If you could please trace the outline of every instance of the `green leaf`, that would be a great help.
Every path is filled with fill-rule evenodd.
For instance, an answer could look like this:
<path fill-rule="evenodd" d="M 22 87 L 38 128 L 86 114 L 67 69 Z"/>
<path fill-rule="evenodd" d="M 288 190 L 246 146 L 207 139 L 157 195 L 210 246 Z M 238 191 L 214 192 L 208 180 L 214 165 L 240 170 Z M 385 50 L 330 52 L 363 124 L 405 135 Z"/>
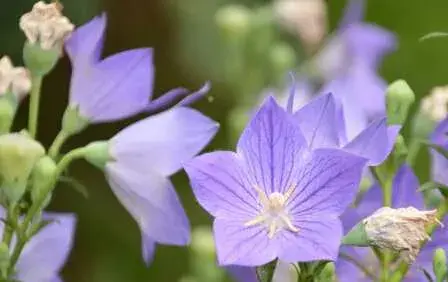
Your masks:
<path fill-rule="evenodd" d="M 342 244 L 346 245 L 363 246 L 370 246 L 368 238 L 365 230 L 364 223 L 360 222 L 350 230 L 349 233 L 344 236 L 342 240 Z"/>
<path fill-rule="evenodd" d="M 60 176 L 59 181 L 63 183 L 67 184 L 71 187 L 76 191 L 80 193 L 83 197 L 87 198 L 89 197 L 89 193 L 87 187 L 76 179 L 72 177 L 68 176 Z"/>

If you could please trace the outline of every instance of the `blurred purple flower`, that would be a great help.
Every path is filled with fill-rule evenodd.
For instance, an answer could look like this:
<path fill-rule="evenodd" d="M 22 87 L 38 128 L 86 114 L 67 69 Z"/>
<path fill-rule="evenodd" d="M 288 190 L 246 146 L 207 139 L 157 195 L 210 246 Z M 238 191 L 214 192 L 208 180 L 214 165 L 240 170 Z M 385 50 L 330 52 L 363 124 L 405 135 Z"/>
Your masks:
<path fill-rule="evenodd" d="M 232 265 L 253 266 L 262 265 L 277 258 L 286 262 L 322 260 L 333 260 L 337 257 L 342 231 L 339 216 L 352 201 L 357 189 L 366 160 L 360 157 L 335 149 L 323 149 L 309 150 L 307 143 L 300 129 L 287 112 L 277 105 L 274 99 L 270 96 L 249 123 L 239 140 L 236 152 L 220 151 L 202 155 L 185 164 L 185 168 L 198 201 L 214 218 L 214 231 L 218 260 L 221 265 Z"/>
<path fill-rule="evenodd" d="M 383 162 L 387 157 L 393 148 L 396 138 L 400 130 L 401 126 L 388 126 L 386 117 L 380 118 L 369 124 L 365 129 L 352 139 L 347 140 L 345 132 L 344 124 L 350 121 L 343 117 L 343 110 L 337 105 L 337 100 L 333 94 L 329 93 L 317 97 L 293 114 L 294 118 L 298 123 L 310 148 L 341 148 L 349 152 L 363 157 L 369 160 L 368 165 L 377 165 Z M 292 104 L 291 100 L 288 104 Z M 291 96 L 295 95 L 292 92 Z"/>
<path fill-rule="evenodd" d="M 431 171 L 432 175 L 432 180 L 434 181 L 448 186 L 448 160 L 444 156 L 437 152 L 433 149 L 431 149 L 431 155 L 432 167 Z M 433 132 L 430 137 L 431 142 L 442 147 L 446 150 L 448 150 L 448 117 L 446 119 L 440 122 Z"/>
<path fill-rule="evenodd" d="M 183 88 L 176 88 L 156 99 L 151 102 L 154 80 L 153 50 L 149 48 L 141 48 L 122 52 L 106 58 L 101 59 L 107 20 L 106 15 L 102 14 L 75 30 L 67 41 L 65 46 L 73 67 L 69 101 L 69 107 L 78 109 L 82 117 L 93 123 L 98 123 L 123 119 L 144 111 L 150 113 L 166 109 L 174 103 L 176 99 L 185 98 L 177 105 L 184 106 L 189 105 L 206 94 L 210 87 L 206 83 L 199 91 L 192 93 Z"/>
<path fill-rule="evenodd" d="M 189 243 L 190 237 L 190 230 L 188 220 L 169 177 L 181 169 L 183 162 L 187 161 L 205 147 L 216 133 L 218 128 L 218 124 L 196 111 L 188 108 L 180 107 L 175 108 L 142 120 L 124 129 L 109 141 L 109 151 L 110 159 L 105 166 L 106 177 L 113 191 L 121 203 L 138 223 L 142 233 L 142 245 L 143 257 L 148 264 L 151 259 L 155 248 L 155 243 L 175 245 L 185 245 Z"/>
<path fill-rule="evenodd" d="M 338 279 L 342 282 L 357 281 L 372 281 L 372 278 L 354 264 L 356 262 L 362 265 L 369 271 L 370 275 L 378 275 L 380 267 L 378 261 L 370 248 L 365 248 L 341 246 L 341 255 L 336 263 Z M 392 189 L 392 208 L 403 208 L 411 206 L 421 210 L 425 209 L 423 195 L 418 191 L 419 183 L 411 168 L 404 164 L 399 170 L 393 180 Z M 355 208 L 350 209 L 345 212 L 341 218 L 344 226 L 344 231 L 347 232 L 360 221 L 370 215 L 378 209 L 382 207 L 382 188 L 375 184 L 365 193 L 359 205 Z M 423 273 L 419 268 L 422 267 L 430 271 L 432 266 L 432 260 L 433 252 L 437 247 L 448 248 L 448 237 L 445 229 L 438 228 L 433 235 L 431 241 L 427 243 L 418 256 L 407 275 L 404 281 L 408 282 L 415 281 L 427 281 Z M 351 258 L 347 261 L 347 255 Z"/>
<path fill-rule="evenodd" d="M 63 282 L 59 274 L 69 256 L 73 243 L 76 219 L 74 215 L 70 214 L 52 213 L 48 213 L 44 215 L 44 219 L 53 221 L 40 231 L 27 243 L 20 256 L 16 266 L 16 273 L 15 278 L 23 282 Z M 5 212 L 3 208 L 0 208 L 0 217 L 5 218 Z M 4 223 L 0 223 L 0 233 L 3 233 Z"/>
<path fill-rule="evenodd" d="M 394 35 L 388 31 L 380 27 L 362 22 L 365 0 L 351 0 L 337 32 L 329 41 L 317 58 L 315 63 L 323 75 L 325 84 L 319 93 L 334 93 L 344 110 L 346 134 L 348 139 L 352 139 L 362 131 L 371 121 L 385 115 L 385 95 L 387 84 L 377 73 L 378 67 L 384 56 L 394 50 L 396 46 L 396 40 Z"/>

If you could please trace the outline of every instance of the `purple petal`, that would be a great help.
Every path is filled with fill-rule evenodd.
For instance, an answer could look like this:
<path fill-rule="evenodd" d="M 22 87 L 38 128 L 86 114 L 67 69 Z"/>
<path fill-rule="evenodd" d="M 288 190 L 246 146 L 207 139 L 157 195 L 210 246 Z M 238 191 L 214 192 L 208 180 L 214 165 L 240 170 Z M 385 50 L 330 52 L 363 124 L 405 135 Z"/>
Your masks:
<path fill-rule="evenodd" d="M 423 196 L 418 190 L 419 186 L 419 182 L 417 177 L 409 166 L 405 164 L 401 166 L 394 178 L 393 182 L 392 195 L 392 206 L 395 208 L 403 208 L 411 206 L 421 210 L 424 209 L 424 201 Z"/>
<path fill-rule="evenodd" d="M 294 114 L 294 118 L 298 123 L 308 143 L 308 146 L 312 148 L 335 148 L 339 147 L 339 141 L 337 124 L 336 105 L 333 95 L 329 93 L 330 94 L 320 95 L 302 108 Z"/>
<path fill-rule="evenodd" d="M 387 118 L 383 118 L 373 122 L 353 140 L 344 147 L 345 150 L 352 153 L 363 157 L 369 160 L 369 165 L 374 166 L 382 163 L 390 153 L 392 149 L 399 131 L 400 127 L 394 126 L 389 129 L 387 125 Z M 390 131 L 392 134 L 388 135 Z"/>
<path fill-rule="evenodd" d="M 233 219 L 215 219 L 214 224 L 215 243 L 216 243 L 218 261 L 220 265 L 230 265 L 253 266 L 257 266 L 265 264 L 273 260 L 277 257 L 277 244 L 275 244 L 276 238 L 272 239 L 269 239 L 265 226 L 259 225 L 247 227 L 244 226 L 244 221 Z"/>
<path fill-rule="evenodd" d="M 360 202 L 355 211 L 359 214 L 360 220 L 369 216 L 378 209 L 382 207 L 383 205 L 383 194 L 382 189 L 378 184 L 374 184 L 364 193 Z"/>
<path fill-rule="evenodd" d="M 143 258 L 146 264 L 149 266 L 149 265 L 152 261 L 154 256 L 156 244 L 154 240 L 150 237 L 145 234 L 142 234 L 142 252 Z"/>
<path fill-rule="evenodd" d="M 288 201 L 288 206 L 294 218 L 298 218 L 312 214 L 333 215 L 333 214 L 340 215 L 352 202 L 355 196 L 358 191 L 358 187 L 366 160 L 351 154 L 339 150 L 327 149 L 320 149 L 313 151 L 307 162 L 303 167 L 301 173 L 297 179 L 295 190 Z"/>
<path fill-rule="evenodd" d="M 17 279 L 24 282 L 51 281 L 57 277 L 61 269 L 64 265 L 72 248 L 76 218 L 70 214 L 49 214 L 49 218 L 54 220 L 32 238 L 25 247 L 18 261 L 17 268 Z"/>
<path fill-rule="evenodd" d="M 338 281 L 343 282 L 350 282 L 354 281 L 365 282 L 370 282 L 373 280 L 371 278 L 367 277 L 365 273 L 360 269 L 352 262 L 340 256 L 336 263 L 336 270 Z M 377 275 L 380 270 L 379 264 L 376 258 L 371 249 L 367 248 L 357 248 L 353 247 L 341 246 L 340 253 L 351 257 L 357 262 L 362 264 L 367 267 L 371 270 L 372 274 Z"/>
<path fill-rule="evenodd" d="M 259 282 L 258 279 L 256 272 L 256 268 L 254 267 L 249 267 L 234 265 L 230 265 L 232 266 L 227 266 L 226 268 L 233 278 L 238 282 Z"/>
<path fill-rule="evenodd" d="M 338 257 L 338 252 L 342 235 L 342 227 L 340 221 L 337 217 L 326 216 L 310 215 L 311 216 L 301 217 L 293 221 L 294 226 L 298 227 L 299 231 L 298 233 L 284 232 L 281 233 L 281 248 L 278 258 L 284 261 L 292 263 L 299 262 L 303 262 L 319 260 L 334 260 Z"/>
<path fill-rule="evenodd" d="M 394 34 L 384 29 L 374 25 L 368 24 L 363 24 L 359 24 L 351 25 L 345 30 L 342 35 L 347 44 L 349 51 L 356 63 L 365 63 L 370 68 L 374 70 L 377 69 L 379 64 L 385 55 L 395 50 L 397 42 Z"/>
<path fill-rule="evenodd" d="M 306 142 L 299 128 L 292 119 L 291 115 L 287 113 L 280 107 L 277 104 L 273 98 L 269 97 L 251 120 L 241 136 L 237 146 L 237 152 L 244 160 L 250 176 L 253 177 L 252 182 L 268 194 L 275 192 L 283 193 L 288 190 L 297 178 L 300 161 L 306 149 Z"/>
<path fill-rule="evenodd" d="M 93 65 L 78 64 L 76 60 L 72 61 L 73 69 L 70 93 L 70 105 L 79 107 L 81 115 L 93 122 L 97 123 L 117 120 L 129 117 L 142 111 L 148 106 L 153 85 L 154 73 L 152 50 L 144 48 L 119 53 Z"/>
<path fill-rule="evenodd" d="M 65 47 L 70 59 L 74 65 L 89 65 L 97 63 L 100 59 L 103 46 L 107 18 L 104 13 L 101 15 L 96 17 L 87 23 L 76 29 L 67 40 L 65 44 Z"/>
<path fill-rule="evenodd" d="M 216 133 L 218 128 L 218 124 L 199 112 L 188 108 L 177 107 L 137 122 L 118 133 L 111 141 L 111 153 L 113 157 L 123 163 L 144 167 L 165 176 L 169 176 L 181 169 L 183 163 L 189 160 L 207 145 Z"/>
<path fill-rule="evenodd" d="M 153 172 L 146 167 L 142 167 L 138 165 L 130 166 L 117 161 L 107 164 L 106 169 L 106 173 L 108 181 L 113 191 L 122 205 L 124 206 L 137 222 L 142 232 L 143 241 L 143 245 L 146 249 L 143 253 L 144 258 L 148 261 L 150 255 L 153 251 L 154 246 L 151 244 L 151 240 L 161 244 L 180 245 L 185 245 L 189 243 L 190 237 L 190 230 L 188 220 L 183 208 L 171 183 L 168 179 Z"/>
<path fill-rule="evenodd" d="M 236 218 L 247 221 L 258 215 L 259 208 L 258 199 L 255 188 L 251 184 L 247 176 L 247 169 L 242 165 L 243 161 L 240 156 L 232 152 L 216 152 L 205 154 L 195 158 L 190 162 L 186 164 L 185 169 L 190 179 L 191 185 L 196 198 L 203 208 L 215 217 L 224 218 Z"/>
<path fill-rule="evenodd" d="M 431 167 L 432 165 L 431 173 L 432 179 L 437 182 L 448 185 L 448 160 L 444 156 L 432 149 L 431 150 L 431 162 L 432 160 Z M 434 131 L 431 135 L 430 139 L 432 143 L 441 146 L 446 150 L 448 150 L 448 118 L 440 122 Z"/>
<path fill-rule="evenodd" d="M 343 17 L 340 22 L 339 27 L 340 29 L 344 29 L 354 24 L 361 22 L 363 19 L 365 11 L 365 1 L 363 0 L 349 0 L 348 4 L 345 9 L 345 11 Z"/>

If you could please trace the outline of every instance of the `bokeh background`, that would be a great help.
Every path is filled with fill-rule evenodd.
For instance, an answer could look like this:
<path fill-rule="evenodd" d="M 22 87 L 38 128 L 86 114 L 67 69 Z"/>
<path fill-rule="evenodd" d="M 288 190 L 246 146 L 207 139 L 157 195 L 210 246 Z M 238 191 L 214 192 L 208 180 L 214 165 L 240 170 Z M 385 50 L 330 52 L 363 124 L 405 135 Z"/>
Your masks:
<path fill-rule="evenodd" d="M 266 0 L 227 1 L 223 0 L 62 0 L 65 14 L 78 26 L 104 10 L 109 18 L 104 56 L 127 49 L 146 46 L 155 48 L 156 78 L 154 96 L 160 95 L 171 88 L 179 86 L 197 88 L 206 80 L 211 80 L 213 86 L 208 99 L 199 102 L 194 106 L 221 123 L 221 130 L 207 150 L 215 149 L 232 148 L 235 139 L 231 124 L 233 110 L 243 104 L 257 104 L 257 96 L 246 96 L 247 92 L 257 92 L 275 81 L 268 79 L 254 82 L 251 89 L 241 88 L 251 80 L 251 73 L 237 77 L 240 81 L 229 80 L 222 68 L 229 53 L 220 28 L 216 25 L 215 14 L 224 4 L 235 3 L 254 9 L 272 3 Z M 83 162 L 77 162 L 71 169 L 71 173 L 87 187 L 88 198 L 63 183 L 58 187 L 50 210 L 75 212 L 78 216 L 78 225 L 74 250 L 63 272 L 67 282 L 179 281 L 194 272 L 194 263 L 191 259 L 191 249 L 174 247 L 159 246 L 153 263 L 148 269 L 142 261 L 140 250 L 140 235 L 136 224 L 117 201 L 99 171 Z M 435 86 L 448 84 L 448 37 L 419 42 L 421 36 L 433 31 L 448 31 L 448 2 L 444 0 L 421 1 L 417 0 L 369 0 L 367 4 L 366 20 L 387 28 L 395 33 L 399 41 L 399 49 L 387 57 L 380 71 L 383 77 L 390 82 L 399 78 L 405 78 L 419 97 L 425 95 Z M 39 126 L 39 139 L 48 146 L 58 131 L 61 117 L 66 105 L 70 76 L 70 65 L 66 56 L 45 80 Z M 0 55 L 7 54 L 13 58 L 15 64 L 22 64 L 21 53 L 24 37 L 18 27 L 18 18 L 32 7 L 33 0 L 1 0 L 0 5 Z M 211 220 L 195 201 L 184 173 L 180 173 L 173 178 L 193 226 L 209 225 Z M 118 123 L 93 126 L 78 136 L 74 137 L 64 146 L 64 151 L 99 139 L 106 139 L 133 120 Z M 343 12 L 346 1 L 328 0 L 329 30 L 334 29 Z M 427 156 L 423 151 L 419 156 L 417 173 L 422 179 L 427 177 Z M 295 46 L 294 39 L 290 34 L 274 29 L 274 38 Z M 18 130 L 26 125 L 26 102 L 21 109 L 15 126 Z M 300 61 L 303 52 L 297 47 L 296 61 Z M 272 73 L 269 75 L 283 77 L 284 73 Z"/>

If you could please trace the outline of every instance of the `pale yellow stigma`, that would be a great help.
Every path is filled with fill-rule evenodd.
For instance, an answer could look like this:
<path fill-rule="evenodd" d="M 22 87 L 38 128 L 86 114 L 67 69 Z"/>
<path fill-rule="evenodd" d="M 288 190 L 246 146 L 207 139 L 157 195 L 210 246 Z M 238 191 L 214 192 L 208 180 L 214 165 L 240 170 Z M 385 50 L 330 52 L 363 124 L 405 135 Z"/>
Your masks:
<path fill-rule="evenodd" d="M 260 224 L 266 225 L 268 232 L 268 237 L 272 239 L 278 231 L 282 229 L 287 229 L 293 232 L 297 232 L 300 230 L 293 225 L 286 209 L 286 203 L 288 199 L 291 195 L 293 191 L 293 187 L 291 188 L 284 194 L 276 192 L 272 193 L 268 196 L 260 188 L 256 187 L 255 188 L 258 193 L 260 201 L 262 205 L 262 210 L 258 216 L 249 221 L 245 223 L 245 226 L 252 226 Z"/>

